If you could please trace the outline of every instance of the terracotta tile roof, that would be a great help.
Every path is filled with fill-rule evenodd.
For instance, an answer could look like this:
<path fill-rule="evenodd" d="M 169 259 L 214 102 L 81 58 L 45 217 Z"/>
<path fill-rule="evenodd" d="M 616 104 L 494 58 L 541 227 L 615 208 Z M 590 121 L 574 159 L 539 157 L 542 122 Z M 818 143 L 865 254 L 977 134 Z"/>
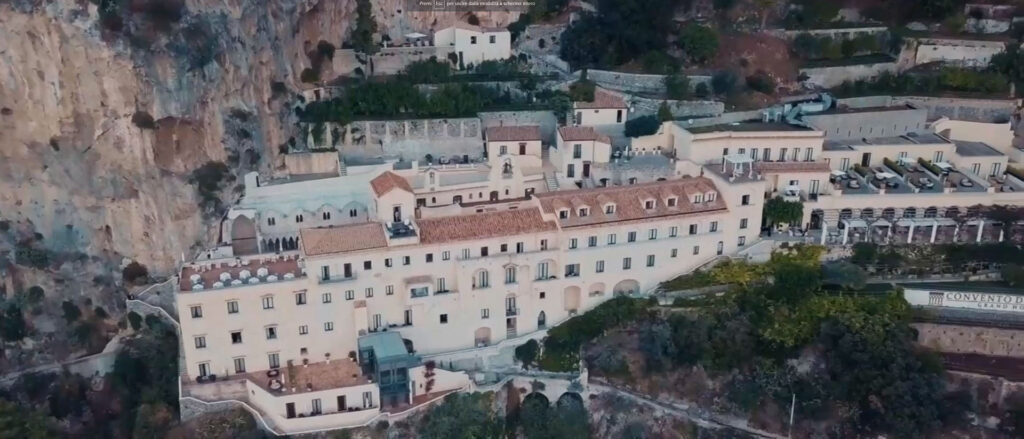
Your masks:
<path fill-rule="evenodd" d="M 604 143 L 611 144 L 611 141 L 609 136 L 598 133 L 593 127 L 587 126 L 563 126 L 558 129 L 558 132 L 563 141 L 596 141 Z"/>
<path fill-rule="evenodd" d="M 330 227 L 300 229 L 300 237 L 304 254 L 313 256 L 386 247 L 387 243 L 383 224 L 374 222 Z"/>
<path fill-rule="evenodd" d="M 693 204 L 693 195 L 710 192 L 719 193 L 711 180 L 703 177 L 698 177 L 639 184 L 633 185 L 551 192 L 536 194 L 542 209 L 546 214 L 558 215 L 558 210 L 568 204 L 567 200 L 580 200 L 591 207 L 589 215 L 585 217 L 578 217 L 578 211 L 569 211 L 569 218 L 557 220 L 563 228 L 592 226 L 610 223 L 643 221 L 668 217 L 722 211 L 728 209 L 721 196 L 716 195 L 715 201 Z M 607 215 L 602 207 L 609 202 L 615 203 L 615 213 Z M 655 209 L 645 209 L 644 201 L 655 198 Z M 669 207 L 666 200 L 670 196 L 677 196 L 676 206 Z"/>
<path fill-rule="evenodd" d="M 830 168 L 828 164 L 824 162 L 801 162 L 792 161 L 788 162 L 755 162 L 753 165 L 755 171 L 761 172 L 829 172 Z"/>
<path fill-rule="evenodd" d="M 394 189 L 398 188 L 413 194 L 413 191 L 408 181 L 391 171 L 387 171 L 370 181 L 372 187 L 377 196 L 381 196 Z"/>
<path fill-rule="evenodd" d="M 579 109 L 607 109 L 628 108 L 624 100 L 621 96 L 596 87 L 594 94 L 594 100 L 591 102 L 580 101 L 574 102 L 574 108 Z"/>
<path fill-rule="evenodd" d="M 505 236 L 509 236 L 556 230 L 556 224 L 551 221 L 545 221 L 537 208 L 522 209 L 425 219 L 416 220 L 416 224 L 419 228 L 420 243 L 424 244 L 443 243 L 448 242 L 491 238 Z"/>
<path fill-rule="evenodd" d="M 487 128 L 485 134 L 487 141 L 522 141 L 541 140 L 541 136 L 540 127 L 535 125 L 530 125 L 526 126 L 500 126 Z"/>

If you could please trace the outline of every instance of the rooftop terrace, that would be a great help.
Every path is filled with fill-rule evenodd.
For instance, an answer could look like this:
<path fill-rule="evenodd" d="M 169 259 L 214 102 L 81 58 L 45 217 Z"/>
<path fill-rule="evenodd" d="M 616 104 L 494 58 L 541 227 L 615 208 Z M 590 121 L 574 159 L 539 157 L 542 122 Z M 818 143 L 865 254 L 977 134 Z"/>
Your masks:
<path fill-rule="evenodd" d="M 748 122 L 741 122 L 711 125 L 705 126 L 690 126 L 685 123 L 679 123 L 679 126 L 694 134 L 702 134 L 718 132 L 748 132 L 771 131 L 814 131 L 808 127 L 779 122 L 746 121 Z"/>
<path fill-rule="evenodd" d="M 304 277 L 305 273 L 299 263 L 298 255 L 268 255 L 247 260 L 237 260 L 202 262 L 192 263 L 182 268 L 179 283 L 179 290 L 185 292 L 228 288 L 291 280 Z"/>

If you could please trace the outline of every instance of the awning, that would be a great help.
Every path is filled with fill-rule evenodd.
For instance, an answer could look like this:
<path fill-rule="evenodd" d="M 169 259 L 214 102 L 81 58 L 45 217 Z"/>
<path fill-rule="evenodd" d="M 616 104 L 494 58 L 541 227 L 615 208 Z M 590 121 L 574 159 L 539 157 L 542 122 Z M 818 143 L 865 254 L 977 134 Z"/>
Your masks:
<path fill-rule="evenodd" d="M 887 220 L 883 218 L 879 218 L 872 223 L 872 226 L 879 227 L 890 227 L 891 223 Z"/>
<path fill-rule="evenodd" d="M 405 35 L 406 40 L 407 39 L 415 39 L 424 38 L 428 36 L 426 35 L 421 33 L 417 33 L 415 32 L 413 33 L 409 33 Z"/>
<path fill-rule="evenodd" d="M 944 170 L 952 169 L 953 167 L 952 165 L 946 162 L 935 162 L 934 165 Z"/>
<path fill-rule="evenodd" d="M 846 219 L 842 221 L 852 228 L 866 228 L 867 224 L 865 220 L 854 218 Z"/>
<path fill-rule="evenodd" d="M 831 173 L 832 176 L 836 176 L 836 177 L 845 175 L 848 174 L 844 171 L 838 170 L 832 170 Z"/>

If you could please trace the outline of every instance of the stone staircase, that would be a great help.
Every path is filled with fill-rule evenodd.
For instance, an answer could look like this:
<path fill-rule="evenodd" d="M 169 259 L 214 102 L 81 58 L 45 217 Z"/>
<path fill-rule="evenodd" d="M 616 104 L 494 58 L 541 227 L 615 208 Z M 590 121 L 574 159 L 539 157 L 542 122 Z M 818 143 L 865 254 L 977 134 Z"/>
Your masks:
<path fill-rule="evenodd" d="M 338 168 L 339 176 L 346 176 L 347 174 L 347 167 L 345 162 L 343 158 L 340 157 L 340 150 L 339 153 L 339 158 L 338 162 L 339 162 Z"/>
<path fill-rule="evenodd" d="M 559 188 L 559 184 L 555 175 L 554 172 L 545 172 L 545 180 L 549 191 L 557 191 Z"/>

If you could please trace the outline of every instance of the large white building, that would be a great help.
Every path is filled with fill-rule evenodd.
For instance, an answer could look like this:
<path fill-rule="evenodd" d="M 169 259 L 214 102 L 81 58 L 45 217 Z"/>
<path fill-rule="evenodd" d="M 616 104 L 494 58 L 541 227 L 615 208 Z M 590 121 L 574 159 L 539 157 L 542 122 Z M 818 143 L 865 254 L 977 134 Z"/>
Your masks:
<path fill-rule="evenodd" d="M 740 255 L 759 242 L 764 202 L 773 196 L 804 203 L 805 242 L 841 245 L 867 239 L 879 242 L 941 242 L 1003 239 L 983 217 L 970 212 L 979 205 L 1024 204 L 1024 182 L 1007 173 L 1008 156 L 980 141 L 954 140 L 928 130 L 911 129 L 920 113 L 898 107 L 870 109 L 875 113 L 894 112 L 907 121 L 867 128 L 867 136 L 840 136 L 866 130 L 842 124 L 854 110 L 818 111 L 813 128 L 807 121 L 735 123 L 697 127 L 681 122 L 666 122 L 655 135 L 636 139 L 622 155 L 612 151 L 608 139 L 590 126 L 560 127 L 554 145 L 544 144 L 537 126 L 498 126 L 487 129 L 482 147 L 488 161 L 466 165 L 388 164 L 347 168 L 345 177 L 284 183 L 267 199 L 267 186 L 249 184 L 221 247 L 182 269 L 177 300 L 184 348 L 183 393 L 206 400 L 245 399 L 286 434 L 359 425 L 471 385 L 465 374 L 431 368 L 420 358 L 487 350 L 497 344 L 513 344 L 620 294 L 645 294 L 666 280 L 719 258 Z M 288 222 L 289 247 L 239 245 L 237 217 L 254 218 L 256 243 L 278 238 L 269 217 L 283 221 L 296 215 L 297 209 L 320 220 Z M 358 203 L 357 215 L 341 220 L 315 209 L 320 202 L 335 209 Z M 348 177 L 343 191 L 326 182 Z"/>

